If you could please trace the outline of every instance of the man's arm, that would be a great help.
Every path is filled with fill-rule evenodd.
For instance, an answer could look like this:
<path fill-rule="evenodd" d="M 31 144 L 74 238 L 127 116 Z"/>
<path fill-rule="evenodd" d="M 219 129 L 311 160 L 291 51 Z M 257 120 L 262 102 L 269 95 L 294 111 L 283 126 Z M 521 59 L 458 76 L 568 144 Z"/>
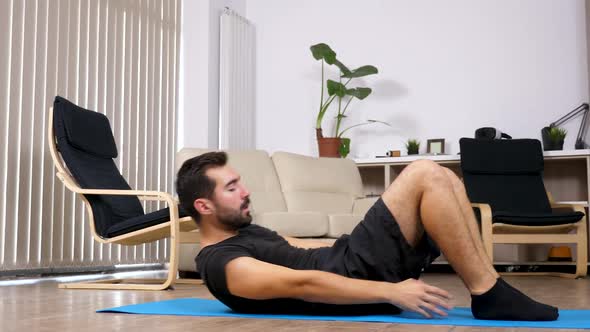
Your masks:
<path fill-rule="evenodd" d="M 332 245 L 331 244 L 317 240 L 315 240 L 301 239 L 292 237 L 282 236 L 285 240 L 287 240 L 289 244 L 295 247 L 306 249 L 317 248 L 325 247 L 329 247 Z"/>
<path fill-rule="evenodd" d="M 335 304 L 353 304 L 390 303 L 403 309 L 417 312 L 427 317 L 432 317 L 431 312 L 443 316 L 447 313 L 440 308 L 449 310 L 451 307 L 448 302 L 450 295 L 445 291 L 436 287 L 428 285 L 418 280 L 409 279 L 399 283 L 395 283 L 372 281 L 349 278 L 327 272 L 312 270 L 294 270 L 285 267 L 264 262 L 248 257 L 240 257 L 230 261 L 225 268 L 228 290 L 235 296 L 258 300 L 281 298 L 292 298 L 312 302 Z"/>

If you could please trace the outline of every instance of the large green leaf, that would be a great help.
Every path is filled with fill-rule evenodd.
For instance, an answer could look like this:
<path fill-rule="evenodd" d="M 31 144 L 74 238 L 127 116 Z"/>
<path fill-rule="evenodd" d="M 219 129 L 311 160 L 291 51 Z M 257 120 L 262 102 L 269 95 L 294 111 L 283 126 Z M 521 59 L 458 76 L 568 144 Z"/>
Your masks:
<path fill-rule="evenodd" d="M 340 70 L 341 71 L 343 75 L 347 75 L 351 74 L 351 71 L 343 64 L 338 60 L 336 59 L 334 63 Z"/>
<path fill-rule="evenodd" d="M 371 88 L 361 87 L 356 87 L 358 88 L 348 89 L 346 90 L 346 94 L 358 98 L 359 100 L 363 100 L 364 99 L 371 94 L 372 90 Z"/>
<path fill-rule="evenodd" d="M 333 95 L 337 95 L 339 97 L 344 97 L 346 94 L 346 87 L 341 83 L 332 80 L 328 80 L 327 83 L 328 94 L 331 96 Z"/>
<path fill-rule="evenodd" d="M 343 75 L 340 77 L 349 78 L 355 78 L 362 77 L 378 73 L 378 69 L 375 67 L 370 65 L 366 65 L 353 70 L 351 73 Z"/>
<path fill-rule="evenodd" d="M 327 44 L 321 43 L 317 44 L 310 47 L 313 56 L 316 60 L 320 60 L 322 59 L 327 62 L 325 63 L 331 64 L 329 65 L 333 64 L 337 61 L 336 58 L 336 54 Z"/>

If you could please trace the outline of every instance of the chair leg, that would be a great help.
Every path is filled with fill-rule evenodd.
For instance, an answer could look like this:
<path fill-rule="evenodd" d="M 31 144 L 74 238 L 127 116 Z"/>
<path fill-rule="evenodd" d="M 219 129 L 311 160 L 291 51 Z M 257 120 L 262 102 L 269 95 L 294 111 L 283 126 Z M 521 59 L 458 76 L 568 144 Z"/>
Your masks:
<path fill-rule="evenodd" d="M 481 225 L 482 239 L 486 253 L 487 253 L 490 260 L 493 264 L 494 260 L 493 245 L 493 232 L 491 211 L 488 209 L 481 209 Z"/>
<path fill-rule="evenodd" d="M 129 290 L 165 290 L 171 288 L 174 284 L 177 278 L 178 270 L 178 256 L 179 245 L 177 237 L 171 237 L 170 246 L 170 259 L 168 269 L 168 274 L 166 279 L 112 279 L 93 281 L 88 282 L 70 283 L 59 284 L 58 287 L 64 289 L 106 289 Z"/>
<path fill-rule="evenodd" d="M 156 291 L 170 289 L 176 281 L 177 267 L 170 263 L 168 270 L 168 275 L 166 279 L 161 279 L 155 278 L 151 279 L 141 278 L 117 279 L 110 279 L 84 282 L 59 284 L 58 287 L 62 289 L 100 289 L 107 290 L 105 289 L 124 290 L 147 290 Z"/>
<path fill-rule="evenodd" d="M 170 287 L 168 279 L 110 279 L 106 280 L 102 280 L 90 282 L 69 283 L 59 284 L 58 287 L 62 289 L 101 289 L 105 290 L 109 289 L 118 290 L 164 290 Z"/>
<path fill-rule="evenodd" d="M 165 290 L 173 287 L 173 285 L 165 286 L 167 279 L 159 279 L 155 278 L 147 279 L 143 278 L 143 279 L 138 278 L 136 279 L 113 279 L 99 280 L 91 282 L 68 283 L 60 284 L 57 286 L 62 289 L 105 289 L 128 290 Z M 203 281 L 200 279 L 176 279 L 174 284 L 179 284 L 202 285 Z"/>
<path fill-rule="evenodd" d="M 185 284 L 196 285 L 200 285 L 204 284 L 203 280 L 201 279 L 194 279 L 184 278 L 180 278 L 176 280 L 176 284 Z"/>
<path fill-rule="evenodd" d="M 576 242 L 577 256 L 576 265 L 576 269 L 575 273 L 544 272 L 508 272 L 500 273 L 501 275 L 518 276 L 553 276 L 565 278 L 572 278 L 572 279 L 585 277 L 587 275 L 588 263 L 588 245 L 586 231 L 585 220 L 577 230 L 578 241 Z"/>
<path fill-rule="evenodd" d="M 584 277 L 587 275 L 588 263 L 588 248 L 586 218 L 584 218 L 583 222 L 577 231 L 579 237 L 578 241 L 576 245 L 577 249 L 576 274 L 577 277 Z"/>

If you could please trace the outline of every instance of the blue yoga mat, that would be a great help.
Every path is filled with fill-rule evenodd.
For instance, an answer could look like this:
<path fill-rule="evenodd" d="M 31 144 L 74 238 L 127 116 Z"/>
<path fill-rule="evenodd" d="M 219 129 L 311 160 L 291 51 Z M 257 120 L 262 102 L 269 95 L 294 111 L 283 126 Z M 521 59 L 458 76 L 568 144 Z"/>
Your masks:
<path fill-rule="evenodd" d="M 501 327 L 525 327 L 565 329 L 590 329 L 590 310 L 560 310 L 560 315 L 558 321 L 542 322 L 474 320 L 469 308 L 455 308 L 445 317 L 426 319 L 416 313 L 406 312 L 400 315 L 375 315 L 353 316 L 331 316 L 297 315 L 253 314 L 246 314 L 236 313 L 217 300 L 190 298 L 181 298 L 180 299 L 143 303 L 100 310 L 96 312 L 103 313 L 108 312 L 115 313 L 192 316 L 249 318 L 262 319 L 314 320 L 327 321 L 376 322 L 406 324 L 441 325 L 472 326 Z"/>

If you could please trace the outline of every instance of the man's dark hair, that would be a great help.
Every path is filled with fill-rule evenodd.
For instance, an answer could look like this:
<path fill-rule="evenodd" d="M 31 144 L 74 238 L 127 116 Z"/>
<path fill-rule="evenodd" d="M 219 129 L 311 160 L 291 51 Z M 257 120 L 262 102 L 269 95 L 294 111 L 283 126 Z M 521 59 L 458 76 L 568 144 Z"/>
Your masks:
<path fill-rule="evenodd" d="M 204 198 L 211 199 L 215 188 L 215 181 L 211 179 L 205 174 L 208 169 L 212 168 L 225 166 L 227 162 L 227 154 L 224 152 L 208 152 L 185 161 L 177 174 L 176 189 L 182 207 L 198 224 L 202 218 L 194 206 L 194 201 L 199 198 Z"/>

